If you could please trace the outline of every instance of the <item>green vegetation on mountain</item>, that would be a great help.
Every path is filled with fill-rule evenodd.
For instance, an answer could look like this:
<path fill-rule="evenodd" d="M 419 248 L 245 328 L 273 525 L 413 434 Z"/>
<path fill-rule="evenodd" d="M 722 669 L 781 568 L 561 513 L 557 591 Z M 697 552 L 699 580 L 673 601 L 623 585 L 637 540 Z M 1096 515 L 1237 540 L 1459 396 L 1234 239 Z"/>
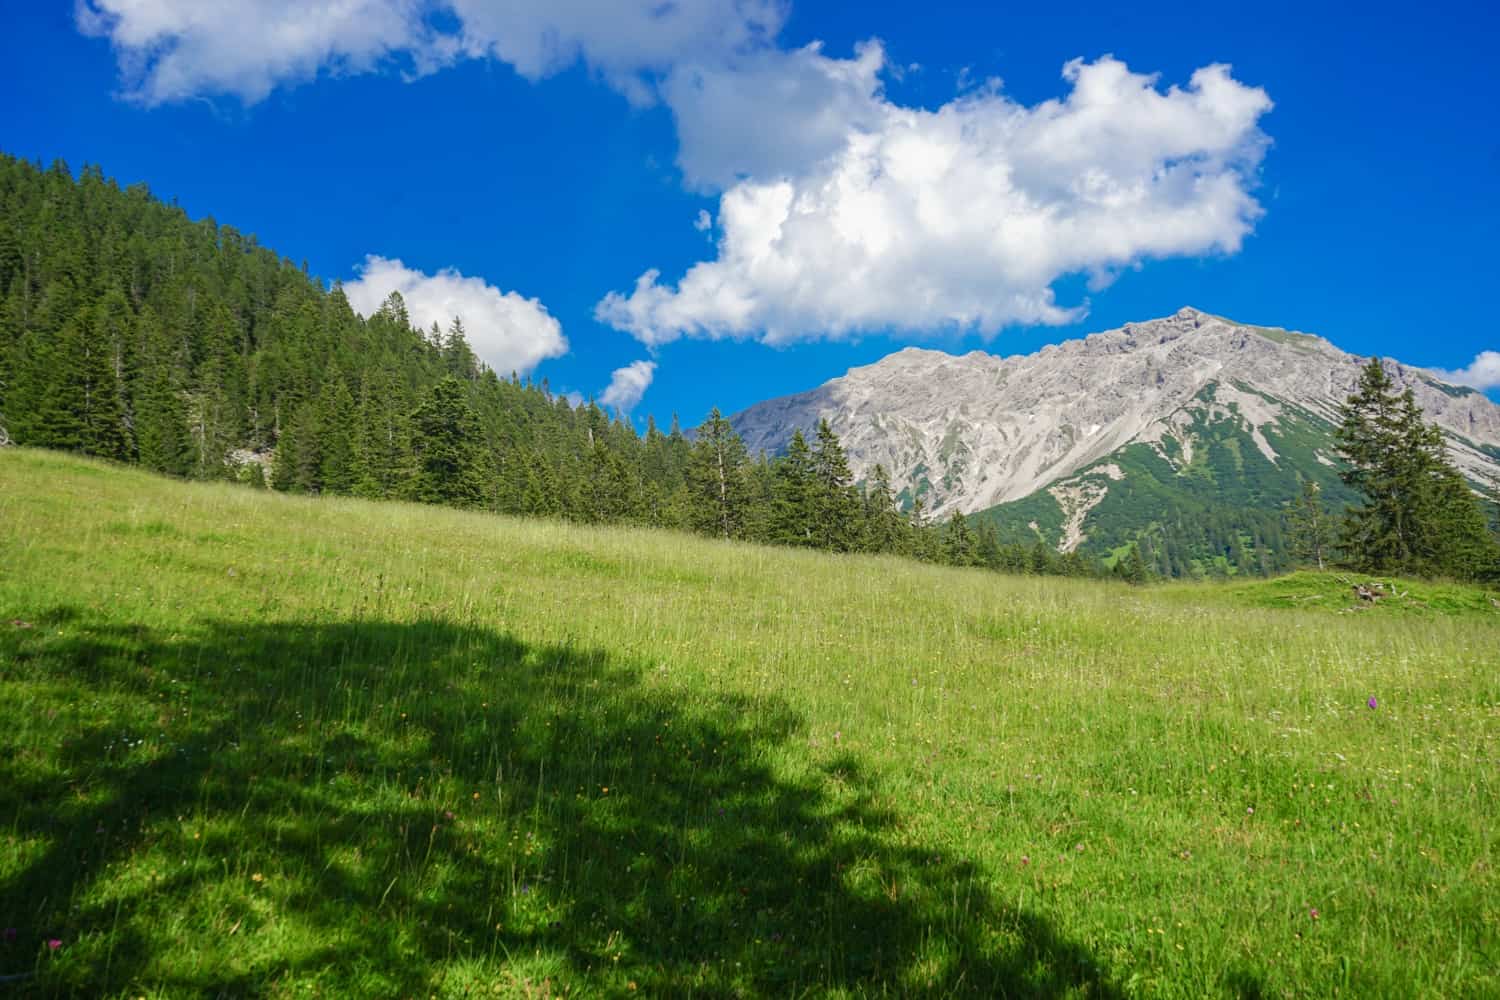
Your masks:
<path fill-rule="evenodd" d="M 408 504 L 290 496 L 225 484 L 184 483 L 49 451 L 0 453 L 0 973 L 21 996 L 1143 996 L 1489 996 L 1500 992 L 1496 840 L 1500 611 L 1480 590 L 1396 584 L 1390 600 L 1360 602 L 1335 575 L 1138 590 L 1104 582 L 1002 576 L 870 555 L 835 556 L 633 528 L 601 528 Z"/>
<path fill-rule="evenodd" d="M 1212 385 L 1180 412 L 1179 438 L 1168 436 L 1153 444 L 1132 443 L 1065 482 L 1091 484 L 1105 495 L 1087 514 L 1080 551 L 1112 566 L 1137 546 L 1156 575 L 1171 579 L 1275 574 L 1319 560 L 1299 550 L 1288 524 L 1309 487 L 1315 487 L 1328 518 L 1337 519 L 1346 509 L 1363 510 L 1371 481 L 1348 477 L 1349 460 L 1336 452 L 1339 428 L 1314 414 L 1290 410 L 1259 430 L 1275 458 L 1268 457 L 1232 404 L 1218 409 Z M 1370 440 L 1365 449 L 1372 456 L 1427 457 L 1411 476 L 1437 483 L 1440 489 L 1410 513 L 1416 522 L 1437 528 L 1465 515 L 1469 540 L 1467 557 L 1396 558 L 1385 555 L 1370 558 L 1347 537 L 1343 546 L 1327 546 L 1326 562 L 1340 561 L 1378 570 L 1473 577 L 1493 568 L 1493 541 L 1484 537 L 1485 504 L 1475 499 L 1451 465 L 1438 466 L 1443 444 L 1436 429 L 1422 424 L 1414 403 L 1406 413 L 1410 441 Z M 1067 518 L 1052 489 L 974 515 L 977 520 L 994 524 L 1007 542 L 1039 536 L 1051 545 L 1061 545 Z M 1400 400 L 1391 392 L 1391 421 Z"/>

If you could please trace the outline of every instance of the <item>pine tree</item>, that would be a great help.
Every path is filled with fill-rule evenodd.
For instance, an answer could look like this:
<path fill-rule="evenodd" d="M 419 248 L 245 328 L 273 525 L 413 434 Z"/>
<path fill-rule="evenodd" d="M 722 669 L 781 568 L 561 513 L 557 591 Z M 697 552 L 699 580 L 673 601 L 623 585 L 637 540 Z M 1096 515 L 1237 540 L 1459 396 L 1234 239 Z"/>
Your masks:
<path fill-rule="evenodd" d="M 918 493 L 914 498 L 908 519 L 908 540 L 906 550 L 918 560 L 933 561 L 937 555 L 933 531 L 929 518 L 925 499 Z"/>
<path fill-rule="evenodd" d="M 976 538 L 965 517 L 955 508 L 946 523 L 943 533 L 943 550 L 944 560 L 952 566 L 970 566 L 976 563 Z"/>
<path fill-rule="evenodd" d="M 1372 359 L 1362 372 L 1356 391 L 1342 406 L 1338 436 L 1339 451 L 1349 467 L 1341 474 L 1345 482 L 1365 495 L 1363 504 L 1346 512 L 1341 547 L 1357 567 L 1371 571 L 1471 577 L 1485 573 L 1494 560 L 1495 542 L 1474 496 L 1448 458 L 1440 429 L 1426 424 L 1411 389 L 1399 394 L 1379 359 Z"/>
<path fill-rule="evenodd" d="M 411 474 L 410 437 L 405 401 L 391 372 L 378 370 L 367 372 L 361 381 L 354 454 L 353 492 L 358 496 L 375 500 L 401 495 Z M 398 303 L 400 295 L 391 293 Z"/>
<path fill-rule="evenodd" d="M 412 416 L 412 445 L 416 466 L 409 489 L 410 496 L 418 501 L 459 506 L 478 506 L 485 495 L 484 468 L 481 453 L 481 428 L 478 418 L 466 397 L 464 383 L 450 374 L 435 384 Z"/>
<path fill-rule="evenodd" d="M 853 478 L 841 443 L 826 419 L 820 419 L 812 454 L 813 476 L 813 539 L 818 547 L 834 551 L 851 551 L 860 535 L 858 520 L 860 506 L 852 487 Z"/>
<path fill-rule="evenodd" d="M 287 488 L 294 492 L 316 494 L 322 491 L 323 444 L 319 410 L 315 400 L 307 400 L 298 404 L 287 424 L 285 435 L 289 440 L 284 457 L 280 447 L 277 452 L 278 463 L 285 462 L 285 469 L 274 478 L 287 482 Z"/>
<path fill-rule="evenodd" d="M 321 432 L 321 448 L 319 474 L 323 491 L 334 494 L 347 495 L 353 492 L 356 485 L 357 469 L 355 430 L 356 409 L 354 401 L 346 383 L 339 377 L 326 382 L 319 396 L 317 422 Z"/>
<path fill-rule="evenodd" d="M 22 338 L 12 402 L 14 432 L 19 443 L 119 459 L 128 458 L 121 393 L 106 350 L 94 339 L 90 314 L 85 310 L 66 322 L 54 338 L 33 331 Z"/>
<path fill-rule="evenodd" d="M 1403 437 L 1410 431 L 1402 426 L 1400 397 L 1379 359 L 1374 357 L 1362 371 L 1356 391 L 1341 408 L 1337 437 L 1339 453 L 1348 466 L 1340 475 L 1345 483 L 1365 495 L 1365 503 L 1346 512 L 1342 544 L 1358 567 L 1380 571 L 1412 570 L 1416 561 L 1413 517 L 1420 499 L 1410 491 L 1420 487 L 1420 467 L 1426 464 L 1426 455 L 1402 456 Z"/>
<path fill-rule="evenodd" d="M 785 455 L 776 463 L 773 477 L 772 506 L 768 533 L 772 542 L 789 545 L 814 545 L 813 526 L 817 513 L 814 505 L 815 477 L 812 453 L 800 429 L 795 429 Z"/>
<path fill-rule="evenodd" d="M 446 335 L 442 340 L 442 355 L 448 373 L 464 380 L 472 380 L 478 377 L 480 369 L 479 361 L 468 343 L 464 327 L 460 318 L 455 316 Z"/>
<path fill-rule="evenodd" d="M 866 527 L 865 545 L 870 551 L 886 553 L 897 553 L 905 550 L 905 524 L 897 507 L 888 473 L 882 464 L 877 463 L 874 467 L 864 495 L 864 520 Z"/>
<path fill-rule="evenodd" d="M 705 423 L 699 427 L 692 451 L 687 478 L 691 497 L 690 519 L 695 530 L 725 538 L 744 538 L 749 491 L 746 472 L 746 452 L 742 441 L 718 409 L 714 407 Z"/>

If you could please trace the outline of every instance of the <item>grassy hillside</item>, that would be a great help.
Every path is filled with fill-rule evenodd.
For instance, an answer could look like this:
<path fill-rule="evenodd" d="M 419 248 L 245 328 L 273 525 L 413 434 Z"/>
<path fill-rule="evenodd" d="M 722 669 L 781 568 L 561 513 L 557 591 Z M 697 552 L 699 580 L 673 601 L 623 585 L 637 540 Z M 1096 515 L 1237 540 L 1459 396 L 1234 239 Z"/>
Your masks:
<path fill-rule="evenodd" d="M 6 988 L 35 996 L 288 996 L 815 995 L 1452 997 L 1500 994 L 1496 818 L 1500 813 L 1500 615 L 1476 596 L 1462 613 L 1415 615 L 1391 607 L 1351 615 L 1270 607 L 1243 587 L 1148 590 L 718 543 L 648 531 L 590 530 L 411 506 L 303 499 L 219 485 L 185 485 L 49 453 L 9 450 L 0 453 L 0 920 L 0 975 L 32 975 Z"/>

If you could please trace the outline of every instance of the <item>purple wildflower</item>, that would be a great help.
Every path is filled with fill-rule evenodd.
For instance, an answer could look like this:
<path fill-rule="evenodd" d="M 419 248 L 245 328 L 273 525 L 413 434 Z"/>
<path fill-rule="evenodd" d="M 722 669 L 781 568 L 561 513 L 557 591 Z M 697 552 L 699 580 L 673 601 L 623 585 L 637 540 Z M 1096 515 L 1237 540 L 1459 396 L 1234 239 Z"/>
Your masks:
<path fill-rule="evenodd" d="M 1367 705 L 1369 709 L 1374 710 L 1378 707 L 1377 697 L 1372 696 L 1367 699 Z"/>
<path fill-rule="evenodd" d="M 46 943 L 50 951 L 58 951 L 62 946 L 62 941 L 59 939 L 53 938 L 55 939 L 49 939 Z"/>

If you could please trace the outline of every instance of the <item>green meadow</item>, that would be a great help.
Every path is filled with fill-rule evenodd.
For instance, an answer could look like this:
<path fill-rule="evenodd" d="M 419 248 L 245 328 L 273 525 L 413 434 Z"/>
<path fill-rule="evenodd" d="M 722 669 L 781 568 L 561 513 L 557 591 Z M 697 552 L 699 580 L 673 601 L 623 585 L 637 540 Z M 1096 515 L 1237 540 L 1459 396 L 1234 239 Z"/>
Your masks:
<path fill-rule="evenodd" d="M 1500 995 L 1500 606 L 1476 589 L 1396 583 L 1405 596 L 1360 609 L 1336 573 L 1236 584 L 1141 588 L 733 544 L 647 530 L 594 529 L 419 506 L 296 498 L 227 485 L 187 484 L 51 453 L 0 451 L 0 975 L 0 996 L 175 997 L 929 996 L 1028 997 L 1476 997 Z"/>

